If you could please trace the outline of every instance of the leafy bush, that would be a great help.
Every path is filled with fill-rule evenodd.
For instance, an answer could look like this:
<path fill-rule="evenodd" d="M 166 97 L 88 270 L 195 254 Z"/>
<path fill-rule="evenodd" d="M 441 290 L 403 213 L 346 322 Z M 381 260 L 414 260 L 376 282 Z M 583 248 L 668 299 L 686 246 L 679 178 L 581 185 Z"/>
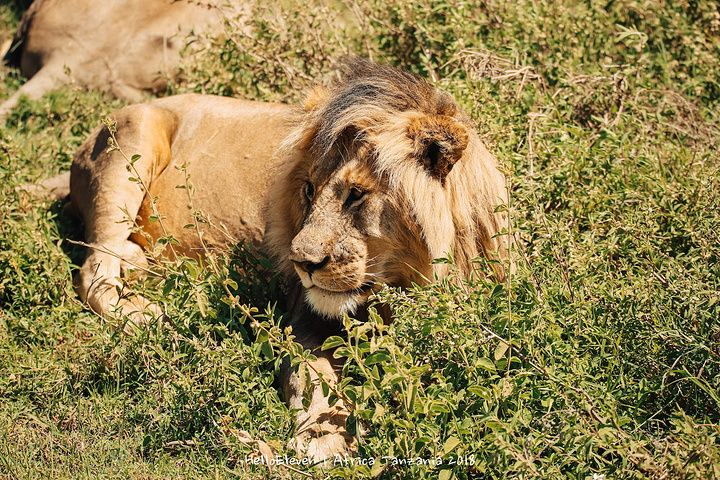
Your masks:
<path fill-rule="evenodd" d="M 346 362 L 343 383 L 332 395 L 342 396 L 353 412 L 350 424 L 360 436 L 358 455 L 311 470 L 311 475 L 341 478 L 716 478 L 720 477 L 720 293 L 718 73 L 720 8 L 717 2 L 664 2 L 657 0 L 500 2 L 495 0 L 295 2 L 258 3 L 248 29 L 230 21 L 226 35 L 210 41 L 209 50 L 188 50 L 182 83 L 173 92 L 196 91 L 267 100 L 297 100 L 316 80 L 326 81 L 339 54 L 355 53 L 394 63 L 436 80 L 477 119 L 479 132 L 505 165 L 512 188 L 511 210 L 517 269 L 508 284 L 497 285 L 482 275 L 462 285 L 448 281 L 404 291 L 385 289 L 374 300 L 391 308 L 395 321 L 387 327 L 375 315 L 365 324 L 346 319 L 347 336 L 327 341 Z M 248 463 L 264 443 L 291 457 L 292 419 L 273 384 L 281 355 L 307 359 L 282 326 L 280 280 L 268 274 L 268 260 L 250 255 L 242 245 L 226 256 L 167 264 L 137 288 L 163 304 L 170 318 L 131 338 L 115 333 L 79 304 L 70 286 L 72 272 L 81 260 L 79 247 L 64 240 L 81 238 L 78 225 L 60 206 L 31 198 L 14 187 L 66 170 L 82 138 L 121 103 L 67 87 L 40 100 L 21 104 L 0 131 L 0 449 L 0 473 L 11 478 L 87 476 L 293 478 L 297 472 Z M 18 2 L 0 7 L 8 26 L 19 19 Z M 15 71 L 2 72 L 5 96 L 20 82 Z"/>

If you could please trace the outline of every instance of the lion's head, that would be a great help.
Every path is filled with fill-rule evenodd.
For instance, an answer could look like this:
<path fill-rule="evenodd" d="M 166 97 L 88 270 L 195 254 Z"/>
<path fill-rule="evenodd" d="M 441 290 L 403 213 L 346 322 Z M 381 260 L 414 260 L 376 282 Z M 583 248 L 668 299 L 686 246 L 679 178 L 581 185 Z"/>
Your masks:
<path fill-rule="evenodd" d="M 471 120 L 450 96 L 409 72 L 355 58 L 344 61 L 340 79 L 327 90 L 319 86 L 306 99 L 300 121 L 282 147 L 289 160 L 269 203 L 266 245 L 286 275 L 297 275 L 304 288 L 307 303 L 322 316 L 334 318 L 346 313 L 354 313 L 381 284 L 402 287 L 424 283 L 447 272 L 445 264 L 432 265 L 432 260 L 452 253 L 461 274 L 468 275 L 473 269 L 473 257 L 504 257 L 507 252 L 506 236 L 495 236 L 501 229 L 501 217 L 494 208 L 508 200 L 505 182 L 495 160 L 479 139 Z M 494 274 L 504 276 L 501 266 Z"/>

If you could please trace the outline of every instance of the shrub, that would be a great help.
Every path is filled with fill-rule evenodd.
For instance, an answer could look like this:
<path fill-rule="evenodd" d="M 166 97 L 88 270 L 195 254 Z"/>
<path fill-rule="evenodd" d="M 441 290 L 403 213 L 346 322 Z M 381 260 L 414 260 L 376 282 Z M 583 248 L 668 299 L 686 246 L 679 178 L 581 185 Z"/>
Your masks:
<path fill-rule="evenodd" d="M 718 68 L 720 11 L 717 2 L 662 2 L 657 0 L 500 2 L 491 0 L 299 2 L 257 3 L 248 31 L 231 21 L 225 35 L 211 41 L 209 50 L 187 51 L 183 84 L 171 87 L 173 92 L 196 91 L 267 100 L 296 101 L 313 82 L 327 80 L 336 57 L 350 52 L 398 64 L 432 79 L 455 96 L 477 121 L 479 132 L 505 165 L 513 192 L 510 204 L 517 270 L 508 284 L 498 285 L 482 275 L 463 284 L 446 281 L 402 291 L 385 288 L 374 300 L 390 306 L 396 321 L 385 327 L 375 315 L 365 324 L 346 319 L 347 336 L 327 341 L 346 362 L 343 383 L 332 395 L 342 396 L 353 412 L 350 427 L 361 433 L 356 459 L 329 463 L 322 475 L 339 478 L 719 478 L 720 326 L 718 184 Z M 163 304 L 171 318 L 132 338 L 115 334 L 79 305 L 69 283 L 81 252 L 65 239 L 78 239 L 79 228 L 60 206 L 30 199 L 14 187 L 67 169 L 74 151 L 90 129 L 121 104 L 67 87 L 40 100 L 22 103 L 0 130 L 0 382 L 1 471 L 9 476 L 187 476 L 294 477 L 294 471 L 279 466 L 272 472 L 245 462 L 263 443 L 291 457 L 292 418 L 273 385 L 281 355 L 291 355 L 300 368 L 311 353 L 300 350 L 282 324 L 280 279 L 268 274 L 268 259 L 255 260 L 242 245 L 227 256 L 167 264 L 137 288 Z M 17 3 L 0 7 L 8 25 L 20 18 Z M 4 70 L 1 79 L 9 92 L 21 81 L 14 72 Z"/>

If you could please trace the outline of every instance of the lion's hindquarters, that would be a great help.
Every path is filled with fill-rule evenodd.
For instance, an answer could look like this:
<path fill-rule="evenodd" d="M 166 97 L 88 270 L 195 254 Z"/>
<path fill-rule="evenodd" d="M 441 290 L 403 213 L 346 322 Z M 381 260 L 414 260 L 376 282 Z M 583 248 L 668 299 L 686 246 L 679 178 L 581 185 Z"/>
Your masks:
<path fill-rule="evenodd" d="M 83 218 L 85 225 L 85 241 L 92 247 L 75 281 L 77 291 L 83 301 L 87 301 L 93 310 L 102 315 L 110 313 L 113 308 L 126 302 L 121 301 L 122 287 L 118 279 L 122 273 L 123 262 L 136 264 L 142 257 L 139 247 L 128 239 L 133 231 L 134 222 L 148 188 L 170 159 L 170 142 L 177 120 L 173 114 L 166 110 L 148 106 L 135 106 L 125 108 L 115 114 L 117 132 L 115 136 L 119 148 L 108 148 L 108 140 L 112 136 L 106 125 L 96 130 L 77 152 L 71 170 L 71 200 Z M 134 310 L 147 306 L 147 301 L 139 300 Z"/>
<path fill-rule="evenodd" d="M 128 255 L 135 256 L 138 245 L 147 246 L 163 236 L 173 236 L 181 244 L 161 253 L 168 256 L 202 256 L 209 247 L 215 252 L 243 239 L 260 244 L 265 226 L 264 209 L 267 195 L 279 162 L 274 153 L 286 131 L 288 106 L 201 95 L 180 95 L 124 108 L 112 115 L 117 131 L 113 140 L 106 126 L 96 130 L 77 152 L 72 166 L 71 198 L 85 222 L 86 241 L 94 247 L 77 278 L 78 293 L 99 313 L 106 314 L 122 299 L 110 289 L 100 290 L 90 288 L 91 284 L 119 285 L 112 280 L 122 276 L 121 265 L 113 257 L 127 260 Z M 117 144 L 116 148 L 108 150 L 108 139 Z M 185 228 L 195 224 L 199 228 Z"/>

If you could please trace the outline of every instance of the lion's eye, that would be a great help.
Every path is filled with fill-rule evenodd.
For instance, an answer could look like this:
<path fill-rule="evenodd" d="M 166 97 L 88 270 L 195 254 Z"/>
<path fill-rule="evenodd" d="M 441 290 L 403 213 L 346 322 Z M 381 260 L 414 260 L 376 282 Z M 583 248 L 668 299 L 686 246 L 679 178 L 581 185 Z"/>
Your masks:
<path fill-rule="evenodd" d="M 307 182 L 304 187 L 304 194 L 306 198 L 311 202 L 315 194 L 315 189 L 312 183 L 308 182 Z"/>
<path fill-rule="evenodd" d="M 350 207 L 358 205 L 362 202 L 364 198 L 366 193 L 365 191 L 355 187 L 351 188 L 346 201 L 346 205 Z"/>

